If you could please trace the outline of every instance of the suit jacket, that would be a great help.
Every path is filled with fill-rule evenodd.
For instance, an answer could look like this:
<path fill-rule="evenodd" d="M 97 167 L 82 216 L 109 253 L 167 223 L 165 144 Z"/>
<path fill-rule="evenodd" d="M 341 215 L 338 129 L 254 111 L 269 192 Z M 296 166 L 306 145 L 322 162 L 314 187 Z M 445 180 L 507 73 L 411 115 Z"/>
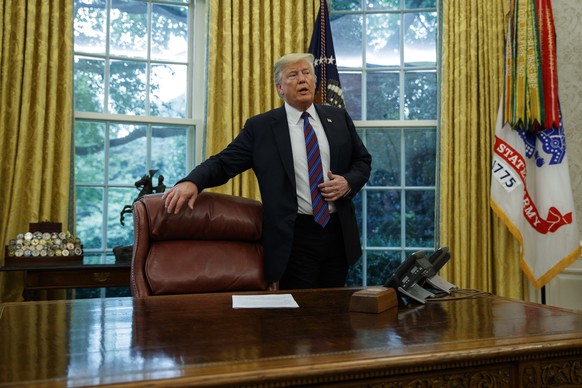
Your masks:
<path fill-rule="evenodd" d="M 218 186 L 244 171 L 252 168 L 258 180 L 262 199 L 264 215 L 263 236 L 266 281 L 273 282 L 278 281 L 284 273 L 292 248 L 295 221 L 298 208 L 291 142 L 285 108 L 283 106 L 250 118 L 246 122 L 240 134 L 221 152 L 209 158 L 198 166 L 184 179 L 194 182 L 201 192 L 205 188 Z M 345 110 L 325 105 L 316 104 L 315 107 L 320 118 L 330 146 L 330 168 L 334 174 L 341 175 L 348 181 L 351 190 L 345 198 L 338 199 L 335 203 L 342 230 L 346 256 L 350 265 L 361 257 L 361 246 L 352 197 L 359 192 L 369 178 L 371 167 L 371 157 L 358 135 L 351 119 Z"/>

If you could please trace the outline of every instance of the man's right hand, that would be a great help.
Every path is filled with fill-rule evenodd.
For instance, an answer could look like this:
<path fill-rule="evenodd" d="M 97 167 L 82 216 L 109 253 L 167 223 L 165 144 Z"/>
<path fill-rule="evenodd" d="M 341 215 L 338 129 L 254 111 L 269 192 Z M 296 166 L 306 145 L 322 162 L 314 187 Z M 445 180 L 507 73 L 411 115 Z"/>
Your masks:
<path fill-rule="evenodd" d="M 185 181 L 176 185 L 162 195 L 162 199 L 166 208 L 168 213 L 172 213 L 177 214 L 182 209 L 183 205 L 187 202 L 189 208 L 192 209 L 199 193 L 198 188 L 193 182 Z"/>

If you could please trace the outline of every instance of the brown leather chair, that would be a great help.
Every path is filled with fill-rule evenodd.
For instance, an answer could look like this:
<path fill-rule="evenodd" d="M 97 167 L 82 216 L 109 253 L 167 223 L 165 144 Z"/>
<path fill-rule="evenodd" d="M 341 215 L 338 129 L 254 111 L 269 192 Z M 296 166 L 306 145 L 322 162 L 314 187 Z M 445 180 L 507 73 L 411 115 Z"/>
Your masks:
<path fill-rule="evenodd" d="M 161 198 L 162 194 L 153 194 L 140 197 L 133 205 L 134 229 L 134 240 L 131 270 L 131 290 L 133 296 L 138 297 L 153 295 L 277 289 L 277 284 L 266 283 L 264 279 L 262 238 L 262 203 L 246 198 L 214 193 L 204 192 L 198 196 L 193 211 L 186 206 L 177 214 L 168 214 Z"/>

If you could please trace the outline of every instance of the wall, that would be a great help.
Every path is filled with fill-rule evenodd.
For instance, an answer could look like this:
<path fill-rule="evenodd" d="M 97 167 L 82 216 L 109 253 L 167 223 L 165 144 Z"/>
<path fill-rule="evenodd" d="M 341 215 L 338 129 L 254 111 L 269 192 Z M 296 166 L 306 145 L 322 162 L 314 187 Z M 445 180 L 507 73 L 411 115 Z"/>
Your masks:
<path fill-rule="evenodd" d="M 557 42 L 558 81 L 563 121 L 566 134 L 567 153 L 569 161 L 570 174 L 579 230 L 582 234 L 582 90 L 582 26 L 579 22 L 582 18 L 582 0 L 552 0 Z M 546 286 L 547 304 L 582 310 L 582 260 L 579 260 L 559 275 Z"/>

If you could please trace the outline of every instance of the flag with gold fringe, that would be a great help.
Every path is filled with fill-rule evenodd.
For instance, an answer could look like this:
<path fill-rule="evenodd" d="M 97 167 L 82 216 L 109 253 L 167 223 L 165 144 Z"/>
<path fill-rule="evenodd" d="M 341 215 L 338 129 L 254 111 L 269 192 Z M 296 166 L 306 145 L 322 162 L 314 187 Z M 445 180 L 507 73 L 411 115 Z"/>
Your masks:
<path fill-rule="evenodd" d="M 317 78 L 315 102 L 332 105 L 341 108 L 345 107 L 337 66 L 330 24 L 328 9 L 326 0 L 320 0 L 320 8 L 316 20 L 308 52 L 315 56 L 314 67 Z"/>
<path fill-rule="evenodd" d="M 560 109 L 558 95 L 555 31 L 550 0 L 512 0 L 511 12 L 507 21 L 505 55 L 505 79 L 504 94 L 500 105 L 496 126 L 491 185 L 491 207 L 519 242 L 521 250 L 520 266 L 535 288 L 541 288 L 580 256 L 580 243 L 570 180 L 565 134 Z"/>

